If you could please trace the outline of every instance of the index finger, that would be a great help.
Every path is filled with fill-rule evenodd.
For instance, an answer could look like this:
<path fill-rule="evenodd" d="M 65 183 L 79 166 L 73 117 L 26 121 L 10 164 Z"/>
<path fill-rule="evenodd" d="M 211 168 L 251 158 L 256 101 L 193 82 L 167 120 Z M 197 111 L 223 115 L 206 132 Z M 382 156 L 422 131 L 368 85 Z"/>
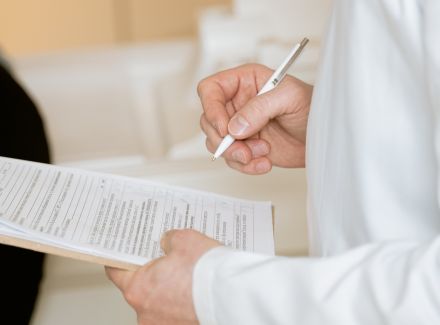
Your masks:
<path fill-rule="evenodd" d="M 197 91 L 200 98 L 207 121 L 214 127 L 222 138 L 228 134 L 227 127 L 231 114 L 227 109 L 232 107 L 237 110 L 244 106 L 249 100 L 257 95 L 258 90 L 272 72 L 269 68 L 256 64 L 249 64 L 223 71 L 216 74 L 203 80 L 199 83 Z"/>
<path fill-rule="evenodd" d="M 226 108 L 226 104 L 230 97 L 227 94 L 222 86 L 221 82 L 216 78 L 218 77 L 214 76 L 203 80 L 199 83 L 198 92 L 202 105 L 205 115 L 206 119 L 219 134 L 222 138 L 227 135 L 227 128 L 229 121 L 229 116 Z"/>

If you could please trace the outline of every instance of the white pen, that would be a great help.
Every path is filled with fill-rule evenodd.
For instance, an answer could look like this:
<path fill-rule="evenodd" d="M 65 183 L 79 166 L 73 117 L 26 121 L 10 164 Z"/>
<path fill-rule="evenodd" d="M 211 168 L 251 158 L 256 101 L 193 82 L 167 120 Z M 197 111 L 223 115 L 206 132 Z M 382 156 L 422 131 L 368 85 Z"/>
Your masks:
<path fill-rule="evenodd" d="M 300 43 L 296 44 L 289 54 L 279 67 L 275 71 L 269 79 L 260 90 L 257 95 L 257 96 L 265 93 L 273 89 L 280 83 L 287 73 L 287 72 L 290 67 L 298 57 L 306 45 L 310 41 L 305 37 Z M 229 135 L 225 136 L 212 157 L 213 161 L 220 157 L 229 147 L 235 140 L 232 136 L 228 134 Z"/>

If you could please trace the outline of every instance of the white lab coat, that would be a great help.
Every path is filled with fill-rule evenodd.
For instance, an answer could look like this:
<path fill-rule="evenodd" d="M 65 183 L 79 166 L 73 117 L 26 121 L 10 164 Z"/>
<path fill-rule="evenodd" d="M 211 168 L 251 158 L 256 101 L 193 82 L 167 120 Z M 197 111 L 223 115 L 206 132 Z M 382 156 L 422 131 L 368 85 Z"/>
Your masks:
<path fill-rule="evenodd" d="M 269 324 L 366 324 L 440 324 L 440 212 L 439 208 L 440 130 L 440 0 L 336 0 L 326 40 L 309 119 L 307 143 L 307 159 L 309 198 L 309 222 L 312 253 L 320 257 L 300 258 L 270 257 L 218 248 L 204 255 L 195 267 L 193 294 L 197 314 L 202 324 L 248 325 Z"/>

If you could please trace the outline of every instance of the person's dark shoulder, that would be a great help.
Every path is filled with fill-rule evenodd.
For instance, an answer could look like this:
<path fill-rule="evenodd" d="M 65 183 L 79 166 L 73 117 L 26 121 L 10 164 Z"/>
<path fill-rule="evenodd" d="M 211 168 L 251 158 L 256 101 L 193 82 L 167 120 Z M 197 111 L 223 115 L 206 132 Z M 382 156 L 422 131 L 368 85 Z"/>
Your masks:
<path fill-rule="evenodd" d="M 32 99 L 10 72 L 2 65 L 0 65 L 0 113 L 2 124 L 0 131 L 0 155 L 14 158 L 44 162 L 49 162 L 49 150 L 43 123 L 37 108 Z"/>

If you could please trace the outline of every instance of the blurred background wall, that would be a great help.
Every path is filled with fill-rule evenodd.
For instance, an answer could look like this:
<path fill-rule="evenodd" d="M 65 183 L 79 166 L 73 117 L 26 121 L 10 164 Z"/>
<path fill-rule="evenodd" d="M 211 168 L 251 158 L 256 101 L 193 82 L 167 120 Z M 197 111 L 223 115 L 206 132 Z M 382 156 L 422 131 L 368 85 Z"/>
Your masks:
<path fill-rule="evenodd" d="M 93 46 L 185 37 L 195 37 L 197 30 L 197 15 L 201 8 L 214 5 L 230 5 L 232 0 L 187 0 L 181 1 L 169 0 L 16 0 L 0 0 L 0 46 L 10 55 L 26 55 L 50 51 L 67 50 Z"/>
<path fill-rule="evenodd" d="M 197 81 L 216 71 L 249 62 L 259 62 L 275 68 L 295 42 L 306 36 L 311 39 L 306 52 L 295 65 L 293 73 L 309 82 L 313 82 L 317 63 L 321 36 L 332 0 L 92 0 L 0 0 L 0 48 L 9 60 L 17 76 L 36 101 L 45 120 L 55 163 L 65 163 L 95 160 L 135 159 L 139 160 L 192 155 L 203 151 L 203 139 L 197 137 L 200 106 L 196 93 Z"/>

